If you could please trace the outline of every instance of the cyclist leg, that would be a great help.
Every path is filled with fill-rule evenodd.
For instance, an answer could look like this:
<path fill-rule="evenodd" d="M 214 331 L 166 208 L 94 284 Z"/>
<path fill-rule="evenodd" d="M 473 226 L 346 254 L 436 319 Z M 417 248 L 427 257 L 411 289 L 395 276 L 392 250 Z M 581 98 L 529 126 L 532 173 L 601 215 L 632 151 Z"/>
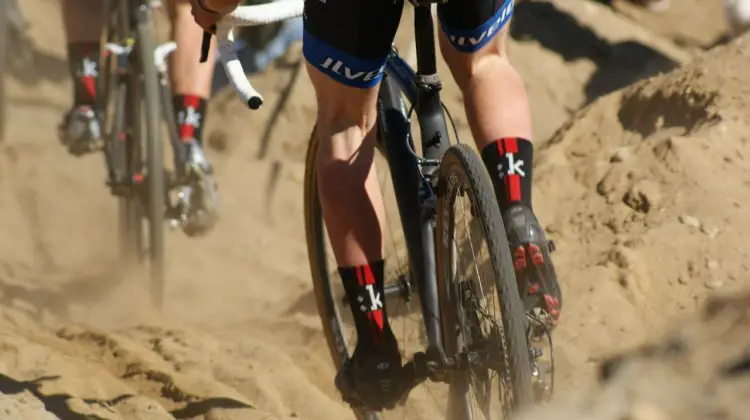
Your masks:
<path fill-rule="evenodd" d="M 347 402 L 377 409 L 394 405 L 401 393 L 401 359 L 396 339 L 389 325 L 383 292 L 384 272 L 383 247 L 385 213 L 380 189 L 373 162 L 376 133 L 376 99 L 383 68 L 399 23 L 403 1 L 329 0 L 305 2 L 303 49 L 309 75 L 316 92 L 318 109 L 317 132 L 319 143 L 317 158 L 317 171 L 319 194 L 328 235 L 336 258 L 344 288 L 348 296 L 358 336 L 357 345 L 351 360 L 347 361 L 336 377 L 336 385 Z"/>
<path fill-rule="evenodd" d="M 513 8 L 513 0 L 454 0 L 439 7 L 441 51 L 463 93 L 465 109 L 471 130 L 492 179 L 510 243 L 520 287 L 539 297 L 529 310 L 534 310 L 551 327 L 555 325 L 561 308 L 561 298 L 547 240 L 533 211 L 531 198 L 533 153 L 531 116 L 528 96 L 521 78 L 508 60 L 506 45 Z"/>
<path fill-rule="evenodd" d="M 178 131 L 184 150 L 185 161 L 174 163 L 185 168 L 189 183 L 182 190 L 182 198 L 187 208 L 188 220 L 182 229 L 190 236 L 204 234 L 213 227 L 217 219 L 218 197 L 214 180 L 212 167 L 206 158 L 203 147 L 203 132 L 207 111 L 207 103 L 210 97 L 213 72 L 215 65 L 215 45 L 212 46 L 207 62 L 200 63 L 200 47 L 204 30 L 194 22 L 192 15 L 189 0 L 170 0 L 168 5 L 172 28 L 171 37 L 177 44 L 177 48 L 170 57 L 170 70 L 171 84 L 174 92 L 173 103 Z"/>
<path fill-rule="evenodd" d="M 71 109 L 67 112 L 58 128 L 59 139 L 71 153 L 77 156 L 100 149 L 102 145 L 100 125 L 96 110 L 98 76 L 99 72 L 100 40 L 104 25 L 104 3 L 100 0 L 62 0 L 62 13 L 67 42 L 67 49 L 70 73 L 73 81 L 74 99 Z"/>

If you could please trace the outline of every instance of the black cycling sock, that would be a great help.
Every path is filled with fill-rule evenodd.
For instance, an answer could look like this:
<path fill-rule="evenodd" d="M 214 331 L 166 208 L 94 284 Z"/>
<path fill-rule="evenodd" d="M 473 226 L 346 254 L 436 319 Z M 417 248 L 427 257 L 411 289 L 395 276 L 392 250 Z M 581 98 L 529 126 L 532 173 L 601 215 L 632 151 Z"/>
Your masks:
<path fill-rule="evenodd" d="M 74 106 L 80 106 L 87 105 L 92 107 L 96 105 L 97 95 L 97 87 L 99 71 L 100 42 L 75 42 L 68 44 L 68 59 L 70 72 L 73 79 L 74 95 Z"/>
<path fill-rule="evenodd" d="M 179 138 L 184 142 L 195 140 L 198 144 L 202 145 L 203 127 L 205 123 L 207 100 L 196 95 L 174 95 L 173 100 L 174 110 L 178 127 Z"/>
<path fill-rule="evenodd" d="M 532 185 L 533 145 L 531 141 L 521 138 L 511 137 L 501 139 L 491 143 L 482 150 L 481 156 L 490 174 L 500 209 L 502 213 L 516 203 L 520 203 L 532 210 L 532 199 L 531 195 Z"/>
<path fill-rule="evenodd" d="M 389 325 L 384 303 L 384 261 L 380 260 L 372 263 L 350 267 L 342 267 L 338 268 L 346 294 L 347 294 L 358 335 L 357 349 L 378 349 L 385 345 L 392 345 L 394 337 Z"/>

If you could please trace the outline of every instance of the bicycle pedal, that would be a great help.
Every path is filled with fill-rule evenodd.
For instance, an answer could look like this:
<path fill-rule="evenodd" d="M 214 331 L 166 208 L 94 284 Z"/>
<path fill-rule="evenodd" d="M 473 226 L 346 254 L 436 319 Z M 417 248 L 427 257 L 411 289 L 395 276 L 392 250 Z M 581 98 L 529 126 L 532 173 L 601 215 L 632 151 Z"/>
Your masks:
<path fill-rule="evenodd" d="M 183 220 L 176 218 L 169 218 L 168 221 L 168 226 L 172 231 L 180 229 L 182 229 L 184 222 Z"/>
<path fill-rule="evenodd" d="M 541 348 L 535 347 L 529 347 L 529 353 L 531 358 L 533 359 L 537 359 L 543 357 L 545 351 Z"/>

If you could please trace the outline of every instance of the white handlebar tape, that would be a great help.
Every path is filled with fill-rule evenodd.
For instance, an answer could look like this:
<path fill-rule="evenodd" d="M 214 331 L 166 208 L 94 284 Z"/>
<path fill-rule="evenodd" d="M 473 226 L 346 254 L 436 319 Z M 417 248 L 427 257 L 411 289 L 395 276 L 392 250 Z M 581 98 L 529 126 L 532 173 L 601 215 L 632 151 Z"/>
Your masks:
<path fill-rule="evenodd" d="M 239 7 L 224 17 L 217 25 L 216 33 L 221 61 L 231 84 L 243 102 L 251 109 L 255 110 L 261 107 L 263 103 L 263 99 L 259 92 L 254 89 L 248 79 L 234 49 L 234 37 L 232 29 L 237 26 L 252 26 L 268 24 L 302 16 L 304 5 L 304 0 L 283 0 L 259 5 Z"/>

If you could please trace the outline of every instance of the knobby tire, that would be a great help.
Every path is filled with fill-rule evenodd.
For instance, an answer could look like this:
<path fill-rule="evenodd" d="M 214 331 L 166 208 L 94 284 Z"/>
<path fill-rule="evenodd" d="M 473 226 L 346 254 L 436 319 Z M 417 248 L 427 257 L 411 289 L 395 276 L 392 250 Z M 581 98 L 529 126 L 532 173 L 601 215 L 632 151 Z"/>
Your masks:
<path fill-rule="evenodd" d="M 440 312 L 443 317 L 443 337 L 446 352 L 457 344 L 448 337 L 456 337 L 457 296 L 453 288 L 451 256 L 455 249 L 453 243 L 455 218 L 454 203 L 461 186 L 467 191 L 471 200 L 473 217 L 478 220 L 487 245 L 494 281 L 494 288 L 498 296 L 501 320 L 501 335 L 506 377 L 510 383 L 510 407 L 502 406 L 504 413 L 512 412 L 516 407 L 533 402 L 531 379 L 532 369 L 526 333 L 526 318 L 523 304 L 519 294 L 509 247 L 502 219 L 486 169 L 476 153 L 466 144 L 451 146 L 442 158 L 439 175 L 439 195 L 437 207 L 436 240 Z"/>
<path fill-rule="evenodd" d="M 165 227 L 164 223 L 165 213 L 165 176 L 163 143 L 161 138 L 159 129 L 161 112 L 160 103 L 160 89 L 157 70 L 153 61 L 153 54 L 155 47 L 151 26 L 151 11 L 147 8 L 142 8 L 139 12 L 138 22 L 136 30 L 140 70 L 143 76 L 143 109 L 145 120 L 145 135 L 142 139 L 146 151 L 147 211 L 149 240 L 148 245 L 150 261 L 149 268 L 150 291 L 152 302 L 156 307 L 161 308 L 164 302 L 165 276 Z"/>

